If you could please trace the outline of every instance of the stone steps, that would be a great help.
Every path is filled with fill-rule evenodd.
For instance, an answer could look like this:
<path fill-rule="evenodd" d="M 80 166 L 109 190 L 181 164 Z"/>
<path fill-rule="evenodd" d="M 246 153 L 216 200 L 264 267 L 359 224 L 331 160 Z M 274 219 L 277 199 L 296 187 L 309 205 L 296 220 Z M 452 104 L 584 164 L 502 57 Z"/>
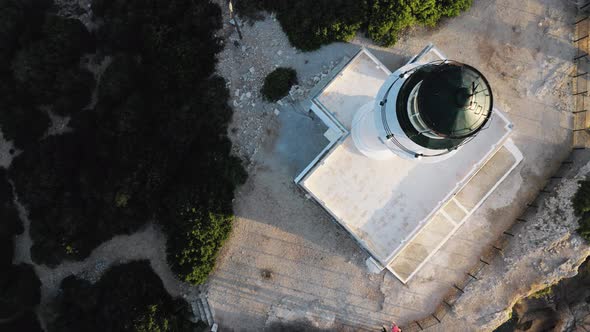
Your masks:
<path fill-rule="evenodd" d="M 211 307 L 210 307 L 207 299 L 204 295 L 200 295 L 197 299 L 191 302 L 192 310 L 195 316 L 195 321 L 200 320 L 204 322 L 210 326 L 214 326 L 214 316 Z"/>

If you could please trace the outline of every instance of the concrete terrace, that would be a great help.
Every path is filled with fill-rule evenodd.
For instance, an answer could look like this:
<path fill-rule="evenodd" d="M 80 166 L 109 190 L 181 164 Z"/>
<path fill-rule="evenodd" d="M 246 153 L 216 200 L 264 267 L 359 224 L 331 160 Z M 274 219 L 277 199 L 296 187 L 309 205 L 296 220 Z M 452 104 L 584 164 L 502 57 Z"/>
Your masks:
<path fill-rule="evenodd" d="M 522 159 L 520 152 L 510 143 L 512 153 L 495 154 L 509 136 L 511 125 L 500 111 L 494 110 L 494 115 L 486 129 L 450 158 L 437 164 L 421 163 L 400 158 L 383 161 L 375 161 L 359 153 L 350 135 L 343 134 L 325 150 L 295 180 L 346 229 L 372 257 L 406 283 L 417 271 L 472 213 L 480 203 L 507 175 Z M 353 129 L 352 118 L 364 104 L 375 104 L 374 97 L 391 72 L 363 48 L 339 72 L 335 70 L 333 79 L 313 98 L 310 109 L 330 127 L 342 127 L 348 132 Z M 486 173 L 494 177 L 480 174 L 472 180 L 473 175 L 486 163 L 494 163 L 488 167 L 503 169 L 504 173 Z M 469 191 L 470 197 L 462 192 L 464 185 L 477 188 Z M 457 197 L 452 198 L 456 193 L 468 201 L 465 206 Z M 421 55 L 417 62 L 424 62 Z"/>
<path fill-rule="evenodd" d="M 502 233 L 568 154 L 571 144 L 571 99 L 568 76 L 572 68 L 571 60 L 575 51 L 571 43 L 575 11 L 568 1 L 542 0 L 475 0 L 472 9 L 458 18 L 447 20 L 436 30 L 417 29 L 393 48 L 379 49 L 360 37 L 351 44 L 333 44 L 311 53 L 301 53 L 291 64 L 302 74 L 309 64 L 335 61 L 344 56 L 353 56 L 360 45 L 367 47 L 390 69 L 397 68 L 431 41 L 450 58 L 470 64 L 482 71 L 493 87 L 497 107 L 506 113 L 514 125 L 512 139 L 525 158 L 479 209 L 405 286 L 387 271 L 377 275 L 368 274 L 364 261 L 368 256 L 319 206 L 296 187 L 292 180 L 321 150 L 327 141 L 322 134 L 326 129 L 319 119 L 311 118 L 297 103 L 281 106 L 277 125 L 269 124 L 267 143 L 257 156 L 250 178 L 237 197 L 235 205 L 237 219 L 233 234 L 226 244 L 207 287 L 210 303 L 223 330 L 252 331 L 305 322 L 320 327 L 345 330 L 374 329 L 394 320 L 399 324 L 430 314 L 455 281 L 464 277 L 466 271 L 477 259 L 480 251 Z M 473 326 L 464 326 L 465 330 L 478 330 Z M 250 28 L 245 25 L 243 33 L 247 35 Z"/>

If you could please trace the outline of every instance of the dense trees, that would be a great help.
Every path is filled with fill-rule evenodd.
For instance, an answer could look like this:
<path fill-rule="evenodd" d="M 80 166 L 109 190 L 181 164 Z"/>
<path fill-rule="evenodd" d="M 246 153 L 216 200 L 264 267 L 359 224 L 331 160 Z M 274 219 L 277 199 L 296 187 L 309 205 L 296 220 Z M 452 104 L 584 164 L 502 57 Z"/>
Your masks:
<path fill-rule="evenodd" d="M 221 27 L 220 8 L 207 1 L 179 0 L 95 0 L 92 5 L 100 28 L 91 34 L 80 21 L 53 15 L 50 2 L 42 0 L 0 0 L 0 86 L 0 126 L 5 137 L 24 151 L 14 158 L 8 172 L 21 203 L 27 208 L 33 242 L 30 255 L 35 263 L 55 266 L 65 259 L 80 260 L 88 256 L 94 248 L 114 235 L 134 232 L 149 220 L 156 219 L 168 236 L 168 258 L 173 269 L 183 281 L 201 284 L 212 269 L 218 251 L 231 229 L 234 188 L 245 180 L 246 174 L 238 158 L 231 156 L 231 143 L 227 137 L 227 125 L 233 112 L 227 103 L 229 93 L 223 79 L 214 75 L 215 55 L 222 47 L 214 32 Z M 193 331 L 194 324 L 186 320 L 187 304 L 168 295 L 147 262 L 137 262 L 112 268 L 94 285 L 73 276 L 62 281 L 56 320 L 48 323 L 51 331 Z M 30 265 L 12 265 L 14 235 L 24 230 L 13 203 L 13 192 L 5 171 L 0 170 L 0 241 L 3 245 L 0 266 L 0 318 L 13 317 L 1 330 L 40 330 L 33 311 L 39 300 L 39 281 Z M 82 56 L 94 52 L 111 60 L 98 83 L 92 73 L 80 66 Z M 45 135 L 50 121 L 46 110 L 69 117 L 72 130 L 58 135 Z M 97 97 L 96 103 L 89 103 L 94 90 Z"/>
<path fill-rule="evenodd" d="M 0 167 L 0 331 L 41 331 L 33 309 L 40 301 L 40 282 L 31 265 L 22 264 L 18 265 L 13 265 L 14 247 L 14 236 L 23 232 L 23 226 L 15 206 L 12 188 L 7 180 L 5 170 Z"/>
<path fill-rule="evenodd" d="M 166 292 L 160 279 L 153 271 L 147 261 L 136 261 L 112 267 L 94 284 L 74 276 L 67 277 L 61 281 L 61 292 L 57 299 L 57 303 L 59 315 L 50 326 L 49 331 L 77 332 L 82 331 L 93 332 L 112 331 L 163 332 L 186 331 L 192 331 L 200 326 L 191 322 L 186 318 L 190 316 L 190 305 L 180 298 L 174 299 Z"/>
<path fill-rule="evenodd" d="M 10 317 L 31 310 L 40 302 L 40 282 L 31 265 L 21 264 L 19 265 L 12 265 L 5 270 L 0 276 L 0 318 Z"/>
<path fill-rule="evenodd" d="M 51 14 L 41 15 L 37 36 L 17 49 L 7 76 L 15 82 L 6 86 L 10 96 L 5 103 L 21 104 L 28 100 L 27 108 L 13 106 L 11 110 L 26 109 L 29 113 L 7 114 L 0 122 L 7 137 L 11 139 L 21 133 L 20 125 L 47 117 L 38 106 L 49 105 L 56 114 L 71 115 L 70 126 L 72 131 L 38 140 L 46 130 L 47 124 L 40 125 L 33 136 L 29 127 L 15 142 L 25 150 L 13 160 L 10 173 L 21 201 L 28 210 L 31 221 L 32 257 L 35 262 L 55 266 L 65 259 L 79 260 L 87 257 L 94 248 L 114 235 L 134 232 L 149 220 L 156 219 L 169 236 L 168 257 L 171 265 L 182 280 L 201 284 L 212 269 L 217 252 L 231 229 L 233 190 L 246 176 L 239 159 L 231 156 L 231 144 L 226 134 L 232 111 L 227 104 L 229 93 L 222 78 L 214 76 L 215 54 L 222 48 L 214 32 L 221 27 L 220 8 L 208 2 L 149 0 L 95 0 L 92 4 L 97 21 L 102 22 L 94 38 L 78 20 L 60 18 Z M 102 55 L 110 56 L 110 63 L 96 85 L 93 75 L 79 66 L 80 56 L 95 49 Z M 96 86 L 97 100 L 93 108 L 82 111 Z"/>
<path fill-rule="evenodd" d="M 40 106 L 47 106 L 59 114 L 66 115 L 77 111 L 87 104 L 94 84 L 94 76 L 79 67 L 79 61 L 82 54 L 93 51 L 92 37 L 80 21 L 60 17 L 46 13 L 52 1 L 40 0 L 0 0 L 0 62 L 0 109 L 0 127 L 6 139 L 14 141 L 15 145 L 21 148 L 29 146 L 42 137 L 50 123 L 48 115 Z"/>
<path fill-rule="evenodd" d="M 412 25 L 434 26 L 443 17 L 457 16 L 471 6 L 473 0 L 306 0 L 294 2 L 288 1 L 253 0 L 238 1 L 238 9 L 244 14 L 251 17 L 259 10 L 274 11 L 289 39 L 294 46 L 303 50 L 318 49 L 321 45 L 336 41 L 347 41 L 353 38 L 357 31 L 362 30 L 366 31 L 367 35 L 380 45 L 387 46 L 395 44 L 401 32 Z"/>

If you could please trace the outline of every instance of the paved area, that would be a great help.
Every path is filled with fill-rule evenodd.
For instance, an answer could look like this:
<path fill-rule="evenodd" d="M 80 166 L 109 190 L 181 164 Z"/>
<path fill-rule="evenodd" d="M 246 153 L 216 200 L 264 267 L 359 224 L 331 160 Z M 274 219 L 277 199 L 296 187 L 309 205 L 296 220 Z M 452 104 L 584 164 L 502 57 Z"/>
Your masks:
<path fill-rule="evenodd" d="M 253 160 L 250 179 L 240 190 L 235 203 L 237 219 L 234 231 L 224 248 L 208 287 L 209 298 L 222 331 L 258 331 L 277 324 L 308 323 L 317 327 L 344 330 L 377 329 L 383 324 L 394 320 L 401 324 L 431 313 L 454 282 L 464 276 L 465 270 L 475 262 L 481 249 L 502 233 L 568 154 L 571 143 L 571 99 L 569 86 L 574 50 L 570 42 L 572 35 L 573 7 L 566 0 L 475 0 L 472 10 L 458 18 L 447 20 L 437 29 L 415 29 L 395 47 L 387 49 L 374 48 L 366 39 L 358 38 L 353 44 L 367 46 L 388 68 L 395 68 L 430 42 L 435 43 L 450 58 L 470 64 L 482 71 L 495 91 L 496 106 L 506 113 L 515 126 L 512 138 L 525 157 L 523 161 L 476 212 L 405 287 L 387 271 L 377 275 L 368 274 L 364 261 L 367 255 L 323 210 L 295 186 L 292 179 L 318 151 L 305 147 L 322 145 L 324 129 L 295 104 L 282 106 L 277 121 L 269 121 L 263 130 L 268 134 Z M 291 60 L 297 70 L 309 64 L 327 64 L 340 58 L 353 46 L 339 44 L 311 53 L 296 53 Z M 246 35 L 255 28 L 245 25 L 242 32 Z M 448 260 L 454 261 L 455 268 L 447 268 Z M 333 52 L 337 46 L 344 54 Z"/>

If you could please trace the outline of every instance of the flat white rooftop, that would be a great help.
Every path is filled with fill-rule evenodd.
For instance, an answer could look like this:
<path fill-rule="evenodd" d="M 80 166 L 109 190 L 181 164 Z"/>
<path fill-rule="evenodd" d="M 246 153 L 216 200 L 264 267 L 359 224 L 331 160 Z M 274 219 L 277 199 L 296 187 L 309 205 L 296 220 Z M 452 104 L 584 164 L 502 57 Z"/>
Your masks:
<path fill-rule="evenodd" d="M 330 128 L 332 140 L 320 155 L 297 177 L 295 181 L 335 218 L 379 264 L 394 273 L 405 284 L 418 270 L 452 235 L 521 160 L 522 156 L 508 138 L 511 131 L 511 123 L 496 109 L 487 128 L 447 160 L 435 164 L 420 163 L 400 158 L 385 161 L 371 160 L 357 150 L 349 133 L 353 116 L 361 106 L 372 100 L 390 73 L 368 50 L 363 49 L 341 69 L 312 100 L 311 108 Z M 441 54 L 434 48 L 435 55 Z"/>

